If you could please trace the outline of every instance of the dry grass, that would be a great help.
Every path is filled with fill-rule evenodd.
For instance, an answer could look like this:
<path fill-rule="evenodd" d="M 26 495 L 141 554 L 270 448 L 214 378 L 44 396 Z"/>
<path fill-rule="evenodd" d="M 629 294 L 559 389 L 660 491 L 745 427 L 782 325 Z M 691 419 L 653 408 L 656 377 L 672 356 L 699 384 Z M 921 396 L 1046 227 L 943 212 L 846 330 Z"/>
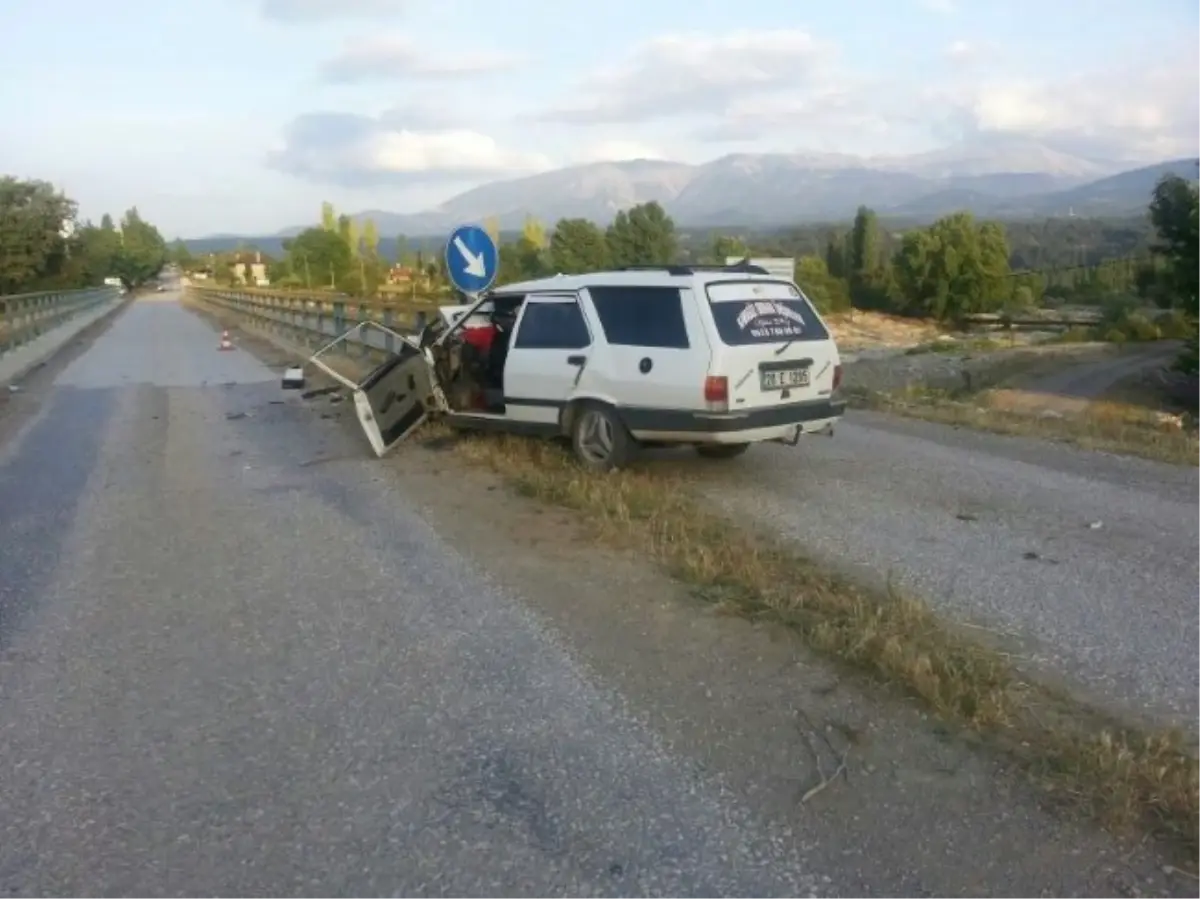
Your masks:
<path fill-rule="evenodd" d="M 1086 808 L 1106 824 L 1118 828 L 1139 824 L 1168 839 L 1194 863 L 1200 811 L 1197 761 L 1180 734 L 1147 733 L 1118 724 L 1050 690 L 1028 684 L 1015 673 L 1005 656 L 941 622 L 921 601 L 897 595 L 875 595 L 802 558 L 770 538 L 748 532 L 708 510 L 694 498 L 682 476 L 635 470 L 606 475 L 583 472 L 558 445 L 508 437 L 473 435 L 453 439 L 455 450 L 470 462 L 498 472 L 521 494 L 579 511 L 599 541 L 645 553 L 702 597 L 731 613 L 783 623 L 819 651 L 914 696 L 946 720 L 990 738 L 1056 796 Z M 424 439 L 448 440 L 446 431 L 429 428 Z"/>
<path fill-rule="evenodd" d="M 994 388 L 965 396 L 943 391 L 916 387 L 894 392 L 861 390 L 849 391 L 853 403 L 858 406 L 957 426 L 964 426 L 995 433 L 1033 437 L 1070 443 L 1084 448 L 1124 454 L 1181 465 L 1198 465 L 1200 446 L 1194 425 L 1145 407 L 1122 402 L 1073 400 L 1066 398 L 1047 399 L 1046 395 L 1012 389 Z"/>
<path fill-rule="evenodd" d="M 824 317 L 843 352 L 857 351 L 862 349 L 888 347 L 903 347 L 931 341 L 941 333 L 937 325 L 928 321 L 865 311 L 856 311 L 830 314 Z"/>

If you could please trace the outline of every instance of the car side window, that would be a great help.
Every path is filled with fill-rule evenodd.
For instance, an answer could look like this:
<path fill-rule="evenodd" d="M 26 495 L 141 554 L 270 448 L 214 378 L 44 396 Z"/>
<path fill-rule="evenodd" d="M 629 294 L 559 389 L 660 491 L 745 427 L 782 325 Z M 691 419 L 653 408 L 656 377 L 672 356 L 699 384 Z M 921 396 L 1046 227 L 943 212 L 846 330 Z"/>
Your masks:
<path fill-rule="evenodd" d="M 515 349 L 580 349 L 588 346 L 591 341 L 589 332 L 578 303 L 573 300 L 556 301 L 534 301 L 527 303 L 513 345 Z"/>
<path fill-rule="evenodd" d="M 679 289 L 672 287 L 599 286 L 588 289 L 609 345 L 687 349 L 690 345 Z"/>

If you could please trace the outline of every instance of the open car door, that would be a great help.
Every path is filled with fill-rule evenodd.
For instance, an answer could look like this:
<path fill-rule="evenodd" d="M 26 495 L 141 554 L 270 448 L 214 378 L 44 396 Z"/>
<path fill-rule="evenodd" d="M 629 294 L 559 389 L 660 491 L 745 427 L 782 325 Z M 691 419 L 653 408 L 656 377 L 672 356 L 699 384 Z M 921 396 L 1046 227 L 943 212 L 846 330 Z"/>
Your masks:
<path fill-rule="evenodd" d="M 432 367 L 423 350 L 413 340 L 376 323 L 368 321 L 359 324 L 317 351 L 309 361 L 351 391 L 358 420 L 375 454 L 381 458 L 421 425 L 430 412 L 438 408 L 440 392 L 435 381 Z M 392 354 L 357 384 L 333 369 L 324 358 L 332 349 L 357 333 L 361 334 L 360 341 L 376 348 L 384 347 L 383 335 L 393 336 Z"/>

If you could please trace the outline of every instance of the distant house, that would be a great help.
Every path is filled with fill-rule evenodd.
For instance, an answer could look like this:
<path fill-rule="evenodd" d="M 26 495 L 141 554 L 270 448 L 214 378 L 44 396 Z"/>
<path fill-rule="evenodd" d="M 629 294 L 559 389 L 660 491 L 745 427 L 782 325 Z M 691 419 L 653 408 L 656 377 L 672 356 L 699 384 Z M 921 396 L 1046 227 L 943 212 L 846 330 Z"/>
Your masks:
<path fill-rule="evenodd" d="M 415 270 L 411 267 L 397 264 L 388 269 L 387 282 L 390 284 L 398 284 L 411 282 L 416 274 Z"/>
<path fill-rule="evenodd" d="M 269 286 L 270 282 L 267 273 L 267 266 L 262 260 L 262 254 L 258 251 L 235 253 L 231 267 L 235 281 L 244 284 L 248 283 L 261 287 Z"/>

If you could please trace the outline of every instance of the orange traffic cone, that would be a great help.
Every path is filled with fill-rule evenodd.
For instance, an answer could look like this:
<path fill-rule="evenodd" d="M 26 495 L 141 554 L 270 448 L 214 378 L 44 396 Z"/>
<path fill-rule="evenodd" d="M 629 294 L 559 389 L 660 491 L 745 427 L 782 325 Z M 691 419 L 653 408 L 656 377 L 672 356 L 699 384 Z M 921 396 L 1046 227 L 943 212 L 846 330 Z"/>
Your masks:
<path fill-rule="evenodd" d="M 220 343 L 218 348 L 222 351 L 233 350 L 234 346 L 230 338 L 228 330 L 224 330 L 221 335 Z"/>

